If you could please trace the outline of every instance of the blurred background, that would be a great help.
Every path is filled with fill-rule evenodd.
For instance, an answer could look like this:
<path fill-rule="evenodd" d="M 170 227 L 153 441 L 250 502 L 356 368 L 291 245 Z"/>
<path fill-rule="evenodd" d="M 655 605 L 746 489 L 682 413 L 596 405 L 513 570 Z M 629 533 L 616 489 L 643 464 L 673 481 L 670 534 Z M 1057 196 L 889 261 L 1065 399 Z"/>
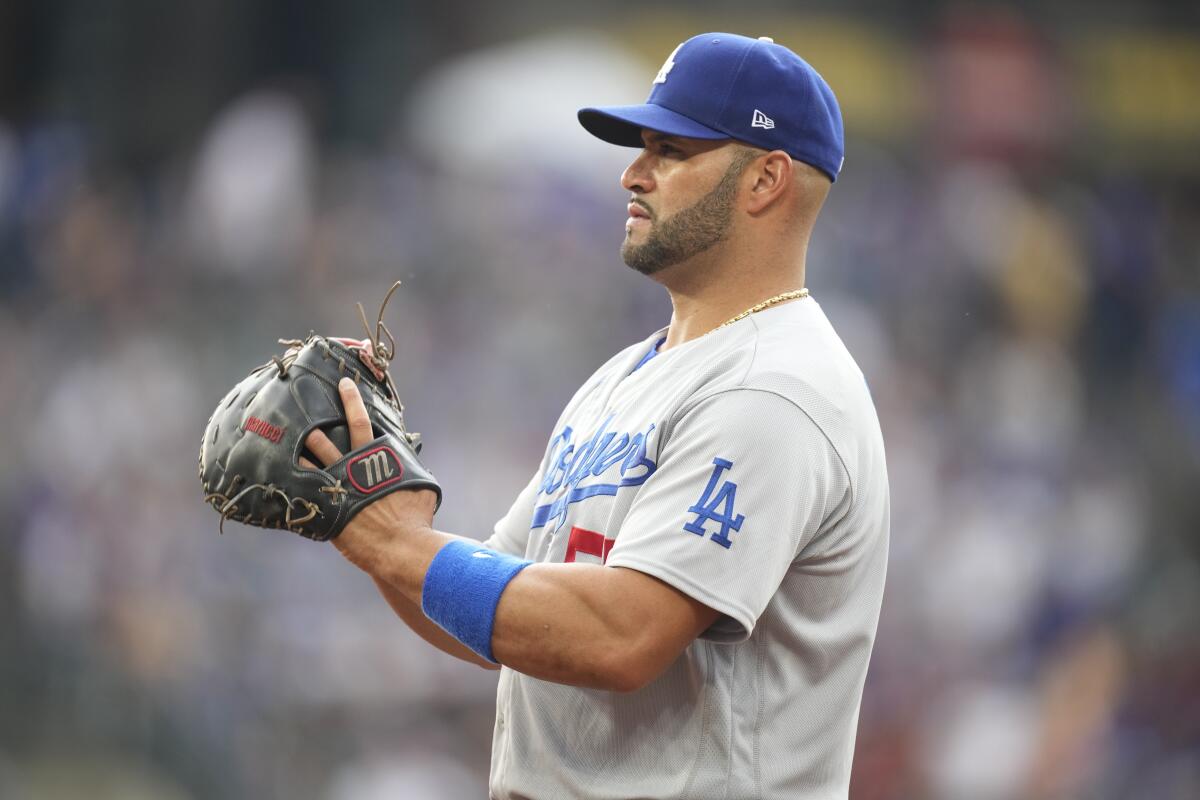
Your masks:
<path fill-rule="evenodd" d="M 0 0 L 0 589 L 0 798 L 452 800 L 485 796 L 496 677 L 442 656 L 410 636 L 363 576 L 327 546 L 234 525 L 218 538 L 216 514 L 202 503 L 195 461 L 204 420 L 226 389 L 293 335 L 360 332 L 354 300 L 374 308 L 393 279 L 405 281 L 388 314 L 400 341 L 396 378 L 446 496 L 440 526 L 483 539 L 530 476 L 562 404 L 607 356 L 668 322 L 666 294 L 619 262 L 625 203 L 617 175 L 633 153 L 592 140 L 574 121 L 578 106 L 642 101 L 660 64 L 679 41 L 709 29 L 772 36 L 815 64 L 842 99 L 848 154 L 809 253 L 809 285 L 868 374 L 887 440 L 894 512 L 889 583 L 863 706 L 852 799 L 1200 798 L 1200 7 L 1186 2 L 757 2 L 753 14 L 733 3 L 230 0 L 185 3 Z"/>

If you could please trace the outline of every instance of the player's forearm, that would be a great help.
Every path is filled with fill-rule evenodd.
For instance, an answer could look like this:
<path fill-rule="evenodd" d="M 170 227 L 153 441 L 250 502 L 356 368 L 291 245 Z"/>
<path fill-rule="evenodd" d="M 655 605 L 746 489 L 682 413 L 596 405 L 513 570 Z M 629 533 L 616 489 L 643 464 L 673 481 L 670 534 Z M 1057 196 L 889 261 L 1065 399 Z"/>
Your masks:
<path fill-rule="evenodd" d="M 426 617 L 418 604 L 414 603 L 380 577 L 371 576 L 381 594 L 398 617 L 404 621 L 410 629 L 431 645 L 452 656 L 488 669 L 498 669 L 498 666 L 480 657 Z"/>
<path fill-rule="evenodd" d="M 396 614 L 415 632 L 429 643 L 454 656 L 489 668 L 496 668 L 493 664 L 480 657 L 428 618 L 421 609 L 421 595 L 424 573 L 433 557 L 442 546 L 452 540 L 465 538 L 439 532 L 410 518 L 389 515 L 387 504 L 377 503 L 363 510 L 358 525 L 349 528 L 333 542 L 342 555 L 372 577 L 383 596 Z"/>

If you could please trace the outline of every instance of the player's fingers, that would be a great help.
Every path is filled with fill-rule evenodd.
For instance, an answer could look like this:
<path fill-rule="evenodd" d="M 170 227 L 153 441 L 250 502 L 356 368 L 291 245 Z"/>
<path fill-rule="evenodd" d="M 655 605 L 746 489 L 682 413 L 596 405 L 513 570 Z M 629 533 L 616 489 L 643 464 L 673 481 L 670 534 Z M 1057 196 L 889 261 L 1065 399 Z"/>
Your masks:
<path fill-rule="evenodd" d="M 339 384 L 339 389 L 346 415 L 350 436 L 351 448 L 356 449 L 365 445 L 374 439 L 371 426 L 364 403 L 356 385 L 350 378 L 342 378 Z"/>
<path fill-rule="evenodd" d="M 305 438 L 305 446 L 324 466 L 328 466 L 342 458 L 342 453 L 323 431 L 315 429 Z"/>
<path fill-rule="evenodd" d="M 317 466 L 306 458 L 302 456 L 299 459 L 299 463 L 303 468 L 317 470 Z"/>

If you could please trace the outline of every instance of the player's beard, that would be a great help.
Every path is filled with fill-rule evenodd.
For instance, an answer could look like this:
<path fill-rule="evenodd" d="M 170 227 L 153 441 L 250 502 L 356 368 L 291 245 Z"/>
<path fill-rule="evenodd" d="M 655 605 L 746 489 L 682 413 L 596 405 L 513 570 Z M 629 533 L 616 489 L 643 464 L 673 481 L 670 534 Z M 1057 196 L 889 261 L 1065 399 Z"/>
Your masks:
<path fill-rule="evenodd" d="M 693 205 L 660 222 L 655 222 L 645 242 L 633 245 L 627 237 L 621 248 L 621 256 L 627 265 L 645 275 L 652 275 L 666 268 L 687 260 L 711 248 L 726 237 L 732 218 L 738 180 L 747 163 L 747 159 L 735 158 L 719 182 L 712 190 Z"/>

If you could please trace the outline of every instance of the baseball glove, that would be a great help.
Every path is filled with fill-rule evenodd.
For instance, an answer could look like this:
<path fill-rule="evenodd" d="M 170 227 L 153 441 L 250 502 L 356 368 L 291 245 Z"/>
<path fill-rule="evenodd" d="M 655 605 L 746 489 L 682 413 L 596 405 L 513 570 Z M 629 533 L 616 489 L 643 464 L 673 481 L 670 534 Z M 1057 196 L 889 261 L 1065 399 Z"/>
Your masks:
<path fill-rule="evenodd" d="M 399 282 L 386 293 L 373 336 L 360 303 L 358 309 L 369 338 L 360 341 L 312 334 L 302 340 L 279 340 L 288 349 L 256 369 L 228 393 L 207 421 L 199 457 L 199 474 L 207 501 L 221 515 L 221 526 L 227 518 L 258 527 L 286 529 L 310 539 L 324 541 L 336 537 L 361 508 L 400 489 L 431 489 L 437 493 L 440 506 L 441 490 L 433 475 L 419 462 L 420 435 L 406 431 L 401 403 L 388 369 L 395 352 L 395 340 L 382 321 L 383 310 Z M 346 375 L 358 384 L 376 438 L 351 452 L 348 426 L 336 384 Z M 319 427 L 345 455 L 325 468 L 306 468 L 300 464 L 308 434 Z M 317 459 L 310 454 L 306 459 L 316 465 Z"/>

